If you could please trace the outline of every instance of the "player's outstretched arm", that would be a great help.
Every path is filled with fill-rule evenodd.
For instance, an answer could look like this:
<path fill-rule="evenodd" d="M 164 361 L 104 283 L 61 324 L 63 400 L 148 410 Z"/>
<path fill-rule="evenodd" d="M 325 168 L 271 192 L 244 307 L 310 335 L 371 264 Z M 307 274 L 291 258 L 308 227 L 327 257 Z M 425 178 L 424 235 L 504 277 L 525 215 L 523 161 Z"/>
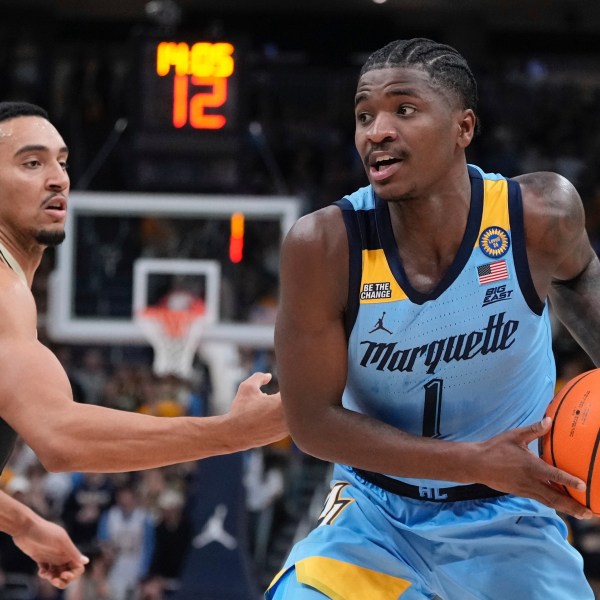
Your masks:
<path fill-rule="evenodd" d="M 226 414 L 206 417 L 158 417 L 74 402 L 67 376 L 55 355 L 41 344 L 24 342 L 11 344 L 12 369 L 7 369 L 11 374 L 0 381 L 0 413 L 34 451 L 46 469 L 53 471 L 120 472 L 151 468 L 245 450 L 280 440 L 288 434 L 279 394 L 266 394 L 261 389 L 271 378 L 270 374 L 256 373 L 241 383 L 230 410 Z M 0 360 L 9 358 L 4 348 L 0 347 Z"/>
<path fill-rule="evenodd" d="M 226 414 L 206 417 L 158 417 L 74 402 L 68 377 L 57 357 L 37 339 L 35 303 L 29 289 L 11 272 L 0 269 L 0 358 L 3 376 L 0 380 L 0 415 L 24 440 L 34 451 L 46 469 L 53 471 L 120 472 L 151 468 L 249 449 L 282 439 L 288 434 L 279 394 L 266 394 L 260 388 L 271 380 L 270 374 L 256 373 L 240 384 L 230 411 Z"/>
<path fill-rule="evenodd" d="M 82 575 L 89 560 L 79 552 L 64 529 L 58 525 L 42 518 L 29 508 L 3 492 L 0 492 L 0 529 L 11 535 L 14 543 L 38 565 L 38 575 L 43 578 L 59 589 L 63 589 L 76 579 Z"/>

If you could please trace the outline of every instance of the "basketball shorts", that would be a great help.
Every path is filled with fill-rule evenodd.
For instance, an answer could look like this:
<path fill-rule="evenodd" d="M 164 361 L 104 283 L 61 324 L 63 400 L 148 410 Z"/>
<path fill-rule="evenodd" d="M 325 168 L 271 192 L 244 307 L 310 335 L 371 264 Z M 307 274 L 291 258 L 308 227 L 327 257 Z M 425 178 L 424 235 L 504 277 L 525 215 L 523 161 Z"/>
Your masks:
<path fill-rule="evenodd" d="M 316 528 L 294 546 L 282 570 L 275 577 L 265 594 L 266 600 L 432 600 L 439 597 L 444 600 L 594 600 L 594 595 L 584 575 L 582 557 L 567 540 L 567 526 L 555 511 L 533 500 L 509 495 L 486 499 L 437 502 L 399 496 L 366 481 L 351 469 L 336 464 L 330 492 Z"/>

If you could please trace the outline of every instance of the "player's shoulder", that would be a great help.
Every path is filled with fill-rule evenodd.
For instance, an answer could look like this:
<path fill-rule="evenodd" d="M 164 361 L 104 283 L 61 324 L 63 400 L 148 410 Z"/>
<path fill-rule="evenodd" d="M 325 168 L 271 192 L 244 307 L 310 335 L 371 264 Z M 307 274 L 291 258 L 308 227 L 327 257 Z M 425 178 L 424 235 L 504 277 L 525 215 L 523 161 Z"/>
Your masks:
<path fill-rule="evenodd" d="M 568 219 L 574 223 L 584 223 L 585 217 L 584 207 L 580 196 L 577 190 L 570 180 L 556 172 L 542 171 L 520 175 L 514 178 L 520 185 L 522 192 L 524 213 L 531 218 L 550 219 Z"/>
<path fill-rule="evenodd" d="M 334 205 L 330 205 L 301 216 L 293 225 L 287 237 L 289 241 L 301 243 L 313 243 L 322 242 L 330 239 L 343 232 L 343 219 L 342 214 L 338 206 Z"/>
<path fill-rule="evenodd" d="M 537 251 L 546 258 L 550 253 L 561 259 L 584 239 L 582 235 L 585 231 L 585 211 L 581 198 L 574 185 L 565 177 L 557 173 L 544 171 L 525 174 L 515 178 L 520 183 L 523 199 L 523 212 L 525 224 L 527 246 L 532 262 L 535 263 L 535 255 Z"/>
<path fill-rule="evenodd" d="M 346 264 L 348 253 L 348 239 L 341 212 L 337 206 L 331 205 L 307 214 L 299 218 L 289 231 L 284 240 L 281 253 L 281 268 L 287 270 L 293 270 L 296 274 L 301 271 L 306 273 L 310 272 L 314 276 L 318 271 L 331 273 L 336 272 L 339 265 Z"/>
<path fill-rule="evenodd" d="M 521 187 L 524 199 L 529 200 L 537 200 L 560 205 L 575 203 L 580 204 L 581 200 L 577 190 L 570 180 L 558 173 L 549 171 L 538 171 L 524 174 L 514 177 Z"/>
<path fill-rule="evenodd" d="M 8 325 L 16 320 L 24 318 L 31 318 L 35 319 L 37 314 L 34 299 L 30 289 L 12 269 L 4 263 L 0 262 L 0 320 L 3 326 Z"/>

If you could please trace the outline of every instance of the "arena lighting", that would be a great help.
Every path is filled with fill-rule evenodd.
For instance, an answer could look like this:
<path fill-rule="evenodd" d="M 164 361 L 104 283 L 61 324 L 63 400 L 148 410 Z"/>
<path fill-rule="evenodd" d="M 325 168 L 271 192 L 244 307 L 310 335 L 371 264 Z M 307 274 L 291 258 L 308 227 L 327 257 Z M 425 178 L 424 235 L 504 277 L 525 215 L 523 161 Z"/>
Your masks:
<path fill-rule="evenodd" d="M 235 69 L 234 46 L 227 42 L 199 42 L 190 44 L 184 42 L 162 41 L 156 46 L 156 74 L 160 77 L 165 77 L 173 73 L 172 123 L 175 128 L 181 128 L 188 125 L 195 129 L 221 129 L 227 124 L 226 115 L 211 111 L 225 106 L 228 100 L 228 81 Z"/>
<path fill-rule="evenodd" d="M 371 0 L 373 3 L 378 4 L 384 4 L 388 1 L 386 0 Z"/>
<path fill-rule="evenodd" d="M 151 0 L 145 4 L 144 10 L 147 16 L 158 25 L 164 28 L 172 30 L 176 28 L 179 24 L 181 19 L 181 10 L 177 4 L 172 0 Z"/>

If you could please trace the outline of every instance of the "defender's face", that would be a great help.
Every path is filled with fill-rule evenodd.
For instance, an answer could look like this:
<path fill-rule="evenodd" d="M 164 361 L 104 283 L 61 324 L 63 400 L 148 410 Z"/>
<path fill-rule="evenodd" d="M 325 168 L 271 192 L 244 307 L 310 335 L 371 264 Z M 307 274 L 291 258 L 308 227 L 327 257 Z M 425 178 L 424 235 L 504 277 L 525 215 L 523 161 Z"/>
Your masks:
<path fill-rule="evenodd" d="M 386 68 L 368 71 L 359 79 L 355 101 L 355 143 L 375 192 L 385 200 L 395 200 L 415 197 L 435 190 L 435 186 L 454 165 L 464 162 L 464 150 L 472 138 L 475 119 L 473 111 L 460 108 L 456 97 L 450 92 L 433 85 L 428 74 L 422 70 L 410 68 Z"/>
<path fill-rule="evenodd" d="M 66 171 L 68 150 L 64 141 L 54 126 L 45 119 L 37 116 L 20 116 L 0 123 L 0 231 L 4 232 L 6 227 L 18 237 L 24 235 L 43 245 L 58 243 L 64 239 L 64 229 L 70 181 Z M 24 244 L 30 241 L 23 239 Z"/>

